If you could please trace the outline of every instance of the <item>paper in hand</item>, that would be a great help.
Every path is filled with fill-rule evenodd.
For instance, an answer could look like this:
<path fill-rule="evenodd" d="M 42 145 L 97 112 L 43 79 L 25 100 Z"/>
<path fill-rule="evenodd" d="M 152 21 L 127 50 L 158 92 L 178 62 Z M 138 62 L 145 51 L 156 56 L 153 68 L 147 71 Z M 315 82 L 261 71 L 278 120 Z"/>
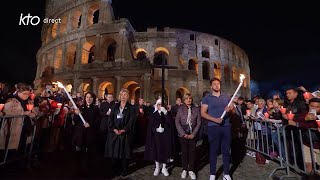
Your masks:
<path fill-rule="evenodd" d="M 314 91 L 312 94 L 314 97 L 319 98 L 320 98 L 320 90 L 316 90 L 318 91 Z"/>

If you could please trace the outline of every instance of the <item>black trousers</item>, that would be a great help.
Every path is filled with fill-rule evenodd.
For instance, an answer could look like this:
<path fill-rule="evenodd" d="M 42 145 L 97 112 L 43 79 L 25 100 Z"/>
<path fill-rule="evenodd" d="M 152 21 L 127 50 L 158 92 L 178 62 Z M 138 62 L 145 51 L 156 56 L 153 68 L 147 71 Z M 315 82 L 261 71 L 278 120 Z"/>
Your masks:
<path fill-rule="evenodd" d="M 113 172 L 117 174 L 122 172 L 126 172 L 128 169 L 128 161 L 125 157 L 124 159 L 112 159 L 112 166 Z"/>
<path fill-rule="evenodd" d="M 191 139 L 187 139 L 182 137 L 180 137 L 181 149 L 182 153 L 181 157 L 182 161 L 182 166 L 183 170 L 190 171 L 194 171 L 195 169 L 195 162 L 196 142 L 195 138 Z"/>

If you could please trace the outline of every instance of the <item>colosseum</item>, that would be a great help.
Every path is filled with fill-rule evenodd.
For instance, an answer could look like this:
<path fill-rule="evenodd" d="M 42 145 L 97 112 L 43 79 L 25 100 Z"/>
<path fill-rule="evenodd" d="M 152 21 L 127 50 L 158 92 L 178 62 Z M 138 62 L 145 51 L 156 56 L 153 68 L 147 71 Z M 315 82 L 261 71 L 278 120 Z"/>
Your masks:
<path fill-rule="evenodd" d="M 248 56 L 240 47 L 224 38 L 209 34 L 185 29 L 180 29 L 167 27 L 160 29 L 153 27 L 148 29 L 144 32 L 137 32 L 126 18 L 115 20 L 111 0 L 46 0 L 46 18 L 61 18 L 61 23 L 51 24 L 43 24 L 41 37 L 42 45 L 37 54 L 37 72 L 35 80 L 38 87 L 43 87 L 50 81 L 61 81 L 71 93 L 92 91 L 102 98 L 106 90 L 111 93 L 118 94 L 121 88 L 127 88 L 130 92 L 130 97 L 135 99 L 142 97 L 147 101 L 154 102 L 157 96 L 161 94 L 162 82 L 162 62 L 165 63 L 164 77 L 165 81 L 165 100 L 173 104 L 177 98 L 188 92 L 192 94 L 196 103 L 200 102 L 203 91 L 210 90 L 209 79 L 215 77 L 221 78 L 222 84 L 222 91 L 231 94 L 235 91 L 239 83 L 239 74 L 244 74 L 246 78 L 239 93 L 246 97 L 250 97 L 250 73 Z"/>

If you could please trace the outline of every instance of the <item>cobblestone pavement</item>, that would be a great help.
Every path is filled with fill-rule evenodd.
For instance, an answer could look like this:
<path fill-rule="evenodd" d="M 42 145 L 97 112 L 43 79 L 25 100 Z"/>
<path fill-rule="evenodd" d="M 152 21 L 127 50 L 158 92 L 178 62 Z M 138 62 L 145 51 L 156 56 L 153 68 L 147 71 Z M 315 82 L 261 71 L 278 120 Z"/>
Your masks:
<path fill-rule="evenodd" d="M 246 156 L 243 161 L 238 167 L 234 167 L 230 166 L 233 180 L 262 180 L 269 179 L 269 174 L 276 168 L 280 166 L 271 160 L 269 164 L 263 165 L 259 165 L 255 163 L 255 159 L 251 157 Z M 171 172 L 169 177 L 164 177 L 162 173 L 158 177 L 154 177 L 153 174 L 154 165 L 150 165 L 136 171 L 124 178 L 114 178 L 114 180 L 120 180 L 124 179 L 129 180 L 169 180 L 176 180 L 181 179 L 180 175 L 182 171 L 182 167 L 175 167 L 170 170 Z M 209 164 L 207 164 L 202 168 L 201 168 L 197 175 L 197 180 L 205 180 L 209 179 Z M 218 156 L 217 168 L 219 168 L 217 175 L 219 180 L 223 180 L 222 165 L 222 156 Z M 285 170 L 280 170 L 276 172 L 274 177 L 270 179 L 277 179 L 285 174 Z M 298 175 L 294 174 L 298 179 L 302 179 Z M 187 177 L 188 180 L 191 178 Z"/>
<path fill-rule="evenodd" d="M 180 157 L 178 156 L 173 163 L 168 164 L 170 176 L 165 178 L 162 174 L 157 177 L 153 177 L 154 166 L 153 162 L 147 162 L 143 160 L 144 148 L 136 149 L 134 153 L 134 159 L 129 162 L 129 175 L 125 177 L 114 177 L 111 166 L 110 160 L 102 158 L 101 156 L 97 156 L 93 161 L 92 166 L 89 166 L 86 173 L 81 170 L 81 161 L 83 154 L 76 153 L 72 151 L 68 152 L 64 152 L 44 153 L 40 159 L 39 164 L 32 168 L 32 170 L 21 170 L 16 166 L 20 163 L 9 164 L 5 166 L 0 166 L 0 179 L 7 180 L 29 179 L 36 180 L 40 180 L 44 179 L 49 180 L 71 180 L 133 180 L 180 180 L 180 174 L 182 170 Z M 234 180 L 263 180 L 268 179 L 269 174 L 276 168 L 280 166 L 277 163 L 270 161 L 270 163 L 265 165 L 257 165 L 254 158 L 246 156 L 241 164 L 237 167 L 230 166 L 231 170 L 230 173 Z M 198 159 L 196 168 L 198 180 L 209 180 L 209 174 L 208 153 L 207 148 L 200 146 L 197 149 L 197 155 Z M 222 158 L 220 154 L 218 158 L 217 166 L 218 170 L 217 175 L 219 180 L 222 179 Z M 285 175 L 285 171 L 281 170 L 276 172 L 275 177 L 280 177 Z M 279 178 L 270 178 L 274 180 Z M 186 180 L 190 180 L 189 176 Z"/>

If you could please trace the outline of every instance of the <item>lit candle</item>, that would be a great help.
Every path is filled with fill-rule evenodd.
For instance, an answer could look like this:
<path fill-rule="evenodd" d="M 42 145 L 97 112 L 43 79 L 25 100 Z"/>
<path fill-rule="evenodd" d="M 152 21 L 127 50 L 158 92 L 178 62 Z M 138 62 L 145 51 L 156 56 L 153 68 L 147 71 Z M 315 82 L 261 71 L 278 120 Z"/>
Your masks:
<path fill-rule="evenodd" d="M 251 112 L 251 110 L 250 109 L 246 110 L 247 117 L 248 116 L 250 116 Z"/>
<path fill-rule="evenodd" d="M 268 112 L 265 112 L 264 115 L 266 118 L 269 118 L 270 116 Z"/>
<path fill-rule="evenodd" d="M 58 82 L 54 82 L 53 84 L 57 84 L 59 88 L 63 88 L 70 101 L 73 105 L 74 109 L 78 109 L 70 94 L 68 92 L 66 88 L 65 87 L 61 82 L 57 81 Z M 79 116 L 83 123 L 84 125 L 86 122 L 83 117 L 81 113 L 82 112 L 79 112 Z"/>
<path fill-rule="evenodd" d="M 58 103 L 57 106 L 57 108 L 61 108 L 62 104 L 63 103 Z"/>
<path fill-rule="evenodd" d="M 281 105 L 280 112 L 283 114 L 287 113 L 286 112 L 286 108 L 285 108 L 282 106 Z"/>
<path fill-rule="evenodd" d="M 316 120 L 318 126 L 320 129 L 320 120 Z"/>
<path fill-rule="evenodd" d="M 4 104 L 0 104 L 0 112 L 3 110 Z"/>
<path fill-rule="evenodd" d="M 26 106 L 28 110 L 29 111 L 30 111 L 34 108 L 34 104 L 27 104 Z"/>
<path fill-rule="evenodd" d="M 295 114 L 291 113 L 293 112 L 291 111 L 287 114 L 288 120 L 293 120 Z"/>
<path fill-rule="evenodd" d="M 35 99 L 35 95 L 36 94 L 32 93 L 31 92 L 30 97 L 33 101 Z"/>
<path fill-rule="evenodd" d="M 307 92 L 306 91 L 303 95 L 305 100 L 311 99 L 310 98 L 310 94 Z"/>
<path fill-rule="evenodd" d="M 242 87 L 243 81 L 245 78 L 246 77 L 242 74 L 240 74 L 240 82 L 236 90 L 228 104 L 227 107 L 229 107 L 233 101 L 236 95 L 240 89 L 241 85 Z M 226 112 L 227 111 L 224 111 L 220 118 L 224 119 L 222 118 L 225 116 Z"/>

